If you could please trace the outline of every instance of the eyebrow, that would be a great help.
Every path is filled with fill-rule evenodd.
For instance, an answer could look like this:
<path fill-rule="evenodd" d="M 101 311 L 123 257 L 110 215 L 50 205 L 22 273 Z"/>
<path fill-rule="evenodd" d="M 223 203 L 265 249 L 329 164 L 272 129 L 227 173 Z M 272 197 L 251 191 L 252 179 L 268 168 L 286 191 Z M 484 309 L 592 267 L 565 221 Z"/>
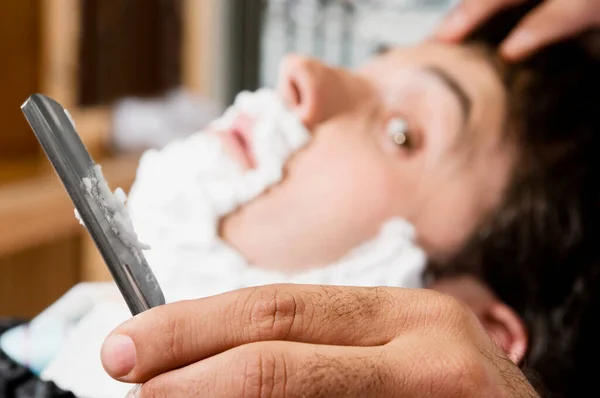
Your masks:
<path fill-rule="evenodd" d="M 429 66 L 423 69 L 431 73 L 441 80 L 452 92 L 458 99 L 460 104 L 463 115 L 465 125 L 469 119 L 471 112 L 472 106 L 472 102 L 471 98 L 461 84 L 453 77 L 443 70 L 435 66 Z"/>

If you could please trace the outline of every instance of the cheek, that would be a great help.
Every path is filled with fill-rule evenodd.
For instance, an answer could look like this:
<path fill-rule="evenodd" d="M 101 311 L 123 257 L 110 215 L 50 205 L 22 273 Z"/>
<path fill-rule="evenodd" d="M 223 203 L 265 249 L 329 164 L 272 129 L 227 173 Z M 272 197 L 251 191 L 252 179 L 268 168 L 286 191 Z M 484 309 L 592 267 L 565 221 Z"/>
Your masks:
<path fill-rule="evenodd" d="M 463 200 L 453 200 L 453 198 L 446 196 L 446 201 L 443 203 L 432 203 L 431 209 L 427 213 L 427 217 L 419 228 L 421 232 L 420 234 L 426 246 L 435 252 L 445 254 L 450 254 L 458 251 L 475 229 L 477 218 L 473 207 L 470 207 L 470 202 Z"/>
<path fill-rule="evenodd" d="M 485 184 L 484 182 L 473 178 L 469 175 L 459 174 L 439 183 L 436 189 L 430 192 L 421 213 L 417 226 L 419 238 L 427 251 L 445 256 L 451 255 L 461 248 L 481 224 L 484 219 L 494 207 L 483 192 L 479 188 Z"/>
<path fill-rule="evenodd" d="M 383 155 L 377 151 L 373 142 L 348 137 L 344 140 L 317 140 L 290 163 L 286 182 L 296 190 L 305 205 L 315 206 L 315 210 L 324 218 L 331 222 L 371 229 L 378 228 L 381 222 L 395 215 L 396 197 L 394 187 L 394 176 Z"/>

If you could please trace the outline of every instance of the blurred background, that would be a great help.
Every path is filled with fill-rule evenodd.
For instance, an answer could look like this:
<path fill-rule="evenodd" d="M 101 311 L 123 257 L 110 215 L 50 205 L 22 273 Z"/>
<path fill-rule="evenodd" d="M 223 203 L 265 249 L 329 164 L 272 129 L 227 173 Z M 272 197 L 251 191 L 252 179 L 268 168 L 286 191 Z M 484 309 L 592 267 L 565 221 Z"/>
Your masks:
<path fill-rule="evenodd" d="M 110 276 L 94 245 L 73 215 L 73 206 L 26 122 L 19 108 L 29 95 L 39 92 L 58 100 L 72 114 L 79 134 L 96 162 L 101 164 L 111 188 L 121 187 L 127 192 L 134 179 L 138 159 L 144 149 L 161 146 L 200 129 L 232 102 L 238 91 L 275 86 L 279 59 L 287 52 L 296 52 L 314 56 L 331 64 L 356 67 L 385 46 L 415 43 L 426 36 L 455 1 L 442 0 L 2 0 L 0 6 L 0 114 L 2 125 L 0 136 L 0 316 L 30 319 L 79 282 L 109 280 Z"/>

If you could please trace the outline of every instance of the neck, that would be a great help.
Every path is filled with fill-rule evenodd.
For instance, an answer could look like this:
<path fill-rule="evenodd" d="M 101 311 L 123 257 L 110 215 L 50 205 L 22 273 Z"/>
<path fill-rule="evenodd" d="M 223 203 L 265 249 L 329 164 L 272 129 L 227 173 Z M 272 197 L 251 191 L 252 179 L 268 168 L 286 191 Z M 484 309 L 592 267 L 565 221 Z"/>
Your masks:
<path fill-rule="evenodd" d="M 268 217 L 260 217 L 265 221 L 257 222 L 251 222 L 251 215 L 245 208 L 240 211 L 230 214 L 221 220 L 219 231 L 220 238 L 230 245 L 246 258 L 250 264 L 269 269 L 293 271 L 326 266 L 340 260 L 354 248 L 376 236 L 379 228 L 368 231 L 364 229 L 358 230 L 347 225 L 337 224 L 338 228 L 327 227 L 327 223 L 318 218 L 296 222 L 293 214 L 283 215 L 284 219 L 273 214 Z M 269 223 L 269 219 L 276 220 L 273 224 Z M 348 233 L 353 230 L 359 233 Z M 334 222 L 328 225 L 336 225 Z"/>

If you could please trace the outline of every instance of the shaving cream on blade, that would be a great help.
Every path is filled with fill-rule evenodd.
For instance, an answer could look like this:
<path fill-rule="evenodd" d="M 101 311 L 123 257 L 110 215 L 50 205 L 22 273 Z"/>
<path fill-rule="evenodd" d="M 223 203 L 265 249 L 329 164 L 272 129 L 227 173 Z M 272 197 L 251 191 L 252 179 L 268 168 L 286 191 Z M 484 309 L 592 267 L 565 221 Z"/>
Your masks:
<path fill-rule="evenodd" d="M 113 193 L 110 189 L 103 175 L 102 170 L 100 165 L 95 165 L 90 174 L 90 177 L 83 178 L 82 182 L 88 194 L 92 197 L 99 203 L 110 226 L 113 230 L 126 246 L 140 250 L 149 250 L 150 246 L 139 241 L 126 207 L 127 196 L 121 188 L 117 188 Z M 75 209 L 75 216 L 81 225 L 85 225 L 77 209 Z"/>

